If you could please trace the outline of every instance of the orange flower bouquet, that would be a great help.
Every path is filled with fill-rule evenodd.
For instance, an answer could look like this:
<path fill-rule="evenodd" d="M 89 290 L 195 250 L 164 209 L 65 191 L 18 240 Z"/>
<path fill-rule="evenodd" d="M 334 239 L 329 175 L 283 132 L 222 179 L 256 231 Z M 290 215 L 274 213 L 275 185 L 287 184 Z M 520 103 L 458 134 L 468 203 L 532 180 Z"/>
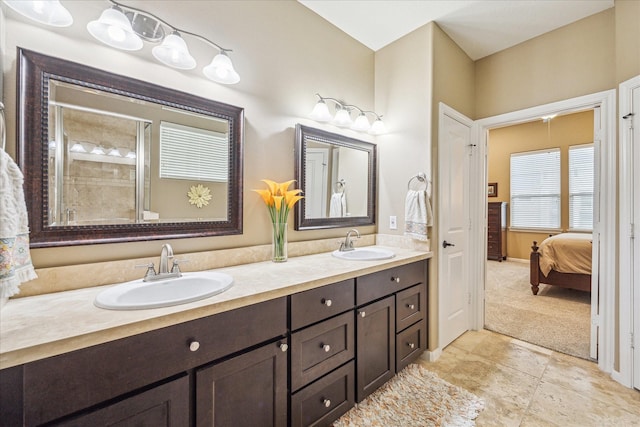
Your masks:
<path fill-rule="evenodd" d="M 262 190 L 252 190 L 259 194 L 267 206 L 273 227 L 272 238 L 273 249 L 272 260 L 275 262 L 283 262 L 287 260 L 287 221 L 289 212 L 299 200 L 304 197 L 299 194 L 303 191 L 299 189 L 288 190 L 289 187 L 295 180 L 279 183 L 266 179 L 261 180 L 267 184 L 268 189 Z"/>

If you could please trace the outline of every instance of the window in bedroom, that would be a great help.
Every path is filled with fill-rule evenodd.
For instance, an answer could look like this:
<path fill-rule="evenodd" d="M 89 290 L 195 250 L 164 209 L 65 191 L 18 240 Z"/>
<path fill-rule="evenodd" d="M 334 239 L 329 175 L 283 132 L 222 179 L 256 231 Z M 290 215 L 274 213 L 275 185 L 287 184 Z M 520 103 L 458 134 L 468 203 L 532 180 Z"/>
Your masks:
<path fill-rule="evenodd" d="M 594 181 L 594 144 L 584 144 L 584 145 L 569 146 L 569 229 L 576 231 L 592 231 L 593 227 L 593 203 Z"/>
<path fill-rule="evenodd" d="M 561 178 L 560 171 L 560 148 L 553 149 L 516 153 L 511 154 L 510 163 L 510 180 L 511 193 L 510 198 L 511 228 L 518 229 L 560 230 L 560 195 L 561 191 L 560 182 Z"/>

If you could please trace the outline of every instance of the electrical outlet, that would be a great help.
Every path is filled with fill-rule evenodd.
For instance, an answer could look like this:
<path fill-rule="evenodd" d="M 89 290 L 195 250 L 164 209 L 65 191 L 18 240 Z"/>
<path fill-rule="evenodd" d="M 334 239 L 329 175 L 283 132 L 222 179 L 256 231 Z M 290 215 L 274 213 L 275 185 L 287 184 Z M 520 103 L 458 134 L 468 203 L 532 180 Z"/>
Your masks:
<path fill-rule="evenodd" d="M 389 227 L 392 231 L 393 230 L 397 229 L 397 217 L 395 216 L 390 216 L 389 219 Z"/>

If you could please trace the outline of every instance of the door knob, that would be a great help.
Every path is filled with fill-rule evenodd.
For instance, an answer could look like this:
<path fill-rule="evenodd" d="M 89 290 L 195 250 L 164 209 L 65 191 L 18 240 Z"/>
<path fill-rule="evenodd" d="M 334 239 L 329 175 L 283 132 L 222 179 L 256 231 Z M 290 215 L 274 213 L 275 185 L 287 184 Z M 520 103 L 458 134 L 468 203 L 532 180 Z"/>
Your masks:
<path fill-rule="evenodd" d="M 455 244 L 447 242 L 445 239 L 442 244 L 443 249 L 444 248 L 447 248 L 449 246 L 455 246 Z"/>

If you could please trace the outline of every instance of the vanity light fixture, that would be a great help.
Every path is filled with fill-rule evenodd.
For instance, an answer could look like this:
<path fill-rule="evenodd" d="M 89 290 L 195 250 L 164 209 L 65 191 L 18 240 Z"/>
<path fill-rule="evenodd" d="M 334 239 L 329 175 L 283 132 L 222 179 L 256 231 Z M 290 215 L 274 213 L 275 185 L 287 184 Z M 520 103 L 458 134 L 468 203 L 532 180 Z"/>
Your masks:
<path fill-rule="evenodd" d="M 87 151 L 83 145 L 81 143 L 77 142 L 71 146 L 70 151 L 73 152 L 82 153 L 86 153 Z"/>
<path fill-rule="evenodd" d="M 320 122 L 330 122 L 336 126 L 351 129 L 360 132 L 367 132 L 373 135 L 378 135 L 386 133 L 386 128 L 382 120 L 380 115 L 372 111 L 364 110 L 354 105 L 347 104 L 334 98 L 324 97 L 316 93 L 319 99 L 309 117 L 314 120 Z M 326 102 L 328 100 L 335 104 L 336 111 L 335 116 L 331 114 Z M 374 124 L 370 124 L 367 114 L 375 116 Z M 354 121 L 351 116 L 353 110 L 359 113 Z"/>
<path fill-rule="evenodd" d="M 105 153 L 105 151 L 103 147 L 99 145 L 97 146 L 96 146 L 91 150 L 91 154 L 104 155 Z"/>
<path fill-rule="evenodd" d="M 58 27 L 67 27 L 73 24 L 73 18 L 69 11 L 61 4 L 59 0 L 42 0 L 38 1 L 18 0 L 4 0 L 5 4 L 12 9 L 22 15 L 33 20 L 46 25 Z"/>
<path fill-rule="evenodd" d="M 222 84 L 234 84 L 240 82 L 240 77 L 234 68 L 228 53 L 232 49 L 226 49 L 202 36 L 176 27 L 150 13 L 138 8 L 127 6 L 113 0 L 108 0 L 113 6 L 103 12 L 99 19 L 88 24 L 87 28 L 92 35 L 102 42 L 112 47 L 127 50 L 138 50 L 142 48 L 143 40 L 154 43 L 163 42 L 152 49 L 153 56 L 162 63 L 171 67 L 183 70 L 188 70 L 196 67 L 196 61 L 190 53 L 183 35 L 187 35 L 215 48 L 219 51 L 210 64 L 203 68 L 203 74 L 209 79 Z"/>

